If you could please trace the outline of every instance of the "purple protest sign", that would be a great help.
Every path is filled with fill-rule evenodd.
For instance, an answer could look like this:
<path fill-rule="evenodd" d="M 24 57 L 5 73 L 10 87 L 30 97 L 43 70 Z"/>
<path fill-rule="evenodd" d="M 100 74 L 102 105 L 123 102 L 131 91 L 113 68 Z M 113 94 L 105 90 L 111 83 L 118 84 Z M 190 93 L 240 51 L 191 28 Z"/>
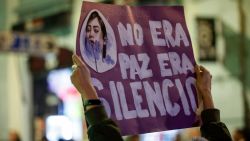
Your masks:
<path fill-rule="evenodd" d="M 196 95 L 194 67 L 195 64 L 190 37 L 185 22 L 183 7 L 179 6 L 143 6 L 137 7 L 102 4 L 87 2 L 83 2 L 77 37 L 77 44 L 76 53 L 80 56 L 90 69 L 91 75 L 98 94 L 104 105 L 107 113 L 118 125 L 121 130 L 122 135 L 145 133 L 166 130 L 185 128 L 197 126 L 198 120 L 195 113 L 197 108 L 197 99 Z"/>

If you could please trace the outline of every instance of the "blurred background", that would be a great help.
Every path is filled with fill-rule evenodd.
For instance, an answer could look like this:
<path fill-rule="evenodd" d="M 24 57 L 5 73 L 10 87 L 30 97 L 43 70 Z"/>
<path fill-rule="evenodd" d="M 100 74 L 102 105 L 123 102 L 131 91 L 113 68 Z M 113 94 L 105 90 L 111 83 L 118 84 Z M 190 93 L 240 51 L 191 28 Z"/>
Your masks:
<path fill-rule="evenodd" d="M 75 47 L 76 34 L 80 15 L 81 0 L 0 0 L 0 141 L 17 141 L 18 139 L 24 141 L 42 141 L 46 140 L 55 141 L 87 141 L 86 130 L 86 126 L 84 120 L 81 99 L 79 95 L 70 82 L 71 66 L 72 65 L 71 56 L 74 51 Z M 221 120 L 226 123 L 235 140 L 239 140 L 243 134 L 249 135 L 250 123 L 250 114 L 249 110 L 250 94 L 250 74 L 248 74 L 250 67 L 250 14 L 249 10 L 250 6 L 250 0 L 107 0 L 103 1 L 93 0 L 93 2 L 99 2 L 113 4 L 146 5 L 184 5 L 186 21 L 192 41 L 195 57 L 197 62 L 209 69 L 213 76 L 212 91 L 215 106 L 221 110 Z M 192 140 L 192 137 L 200 136 L 199 128 L 191 128 L 189 129 L 177 130 L 126 137 L 123 137 L 129 141 L 171 141 Z"/>

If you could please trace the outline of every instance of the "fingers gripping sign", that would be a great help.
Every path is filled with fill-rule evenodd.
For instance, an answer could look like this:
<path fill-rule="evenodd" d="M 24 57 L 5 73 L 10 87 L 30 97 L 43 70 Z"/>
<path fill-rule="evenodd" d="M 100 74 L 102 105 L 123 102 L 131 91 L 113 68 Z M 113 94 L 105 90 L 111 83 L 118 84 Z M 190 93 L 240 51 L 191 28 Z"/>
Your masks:
<path fill-rule="evenodd" d="M 200 66 L 196 65 L 195 68 L 196 73 L 197 77 L 196 86 L 197 84 L 198 91 L 203 93 L 204 92 L 209 92 L 210 94 L 211 90 L 211 79 L 212 77 L 209 71 L 202 66 Z"/>
<path fill-rule="evenodd" d="M 197 65 L 195 66 L 195 70 L 197 77 L 196 83 L 198 94 L 198 95 L 203 101 L 204 109 L 213 108 L 214 106 L 214 105 L 211 99 L 212 99 L 211 90 L 211 81 L 212 77 L 210 73 L 207 69 L 202 66 Z"/>

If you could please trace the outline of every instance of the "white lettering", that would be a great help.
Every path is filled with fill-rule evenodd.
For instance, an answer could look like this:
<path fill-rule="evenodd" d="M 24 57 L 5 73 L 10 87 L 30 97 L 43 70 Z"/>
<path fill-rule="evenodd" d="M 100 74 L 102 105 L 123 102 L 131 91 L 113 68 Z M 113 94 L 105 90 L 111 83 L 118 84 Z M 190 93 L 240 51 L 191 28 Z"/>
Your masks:
<path fill-rule="evenodd" d="M 141 90 L 142 88 L 141 82 L 133 82 L 131 83 L 130 84 L 130 88 L 131 86 L 133 96 L 134 102 L 138 117 L 142 118 L 147 117 L 149 117 L 149 113 L 148 110 L 144 109 L 142 109 L 141 104 L 143 100 L 142 101 L 142 96 L 138 94 L 138 90 Z"/>
<path fill-rule="evenodd" d="M 197 102 L 195 98 L 195 78 L 189 76 L 183 84 L 180 79 L 176 79 L 172 80 L 168 79 L 163 79 L 161 87 L 159 82 L 139 81 L 129 83 L 129 86 L 126 87 L 126 93 L 125 88 L 121 82 L 117 82 L 111 81 L 109 82 L 109 86 L 114 105 L 114 110 L 117 120 L 130 119 L 139 118 L 156 117 L 158 113 L 160 117 L 168 114 L 172 117 L 177 116 L 183 108 L 184 115 L 189 116 L 191 115 L 191 111 L 195 112 L 197 108 Z M 111 113 L 110 106 L 106 100 L 102 98 L 103 103 L 108 114 L 110 117 Z M 184 86 L 187 91 L 187 96 L 184 90 Z M 131 91 L 127 89 L 130 87 Z M 102 86 L 98 88 L 103 88 Z M 127 99 L 131 98 L 133 99 Z"/>
<path fill-rule="evenodd" d="M 123 53 L 119 53 L 118 55 L 121 72 L 122 78 L 124 79 L 128 79 L 127 73 L 127 69 L 128 70 L 130 74 L 129 73 L 130 77 L 128 78 L 135 80 L 137 75 L 140 79 L 148 78 L 153 76 L 152 70 L 148 68 L 150 60 L 149 56 L 146 54 L 145 53 L 137 54 L 138 60 L 137 59 L 135 55 L 130 55 L 130 57 L 127 55 Z M 138 61 L 143 62 L 142 63 L 142 65 L 140 66 Z"/>
<path fill-rule="evenodd" d="M 169 57 L 172 68 L 174 75 L 181 74 L 183 73 L 181 66 L 181 61 L 179 55 L 175 52 L 169 52 Z"/>
<path fill-rule="evenodd" d="M 176 24 L 176 29 L 175 34 L 176 32 L 175 37 L 175 44 L 176 46 L 180 46 L 180 42 L 183 41 L 185 47 L 186 45 L 186 47 L 189 46 L 189 42 L 185 33 L 181 24 L 179 23 Z"/>
<path fill-rule="evenodd" d="M 142 62 L 141 73 L 141 78 L 148 78 L 153 76 L 152 70 L 150 69 L 148 69 L 149 64 L 150 60 L 149 56 L 148 55 L 144 53 L 140 53 L 139 55 L 138 53 L 138 60 Z"/>
<path fill-rule="evenodd" d="M 134 26 L 134 35 L 135 41 L 138 46 L 141 46 L 143 43 L 143 32 L 142 28 L 139 24 L 135 23 Z"/>
<path fill-rule="evenodd" d="M 109 84 L 111 94 L 114 105 L 115 114 L 117 119 L 118 120 L 122 120 L 123 118 L 120 106 L 119 99 L 116 87 L 114 81 L 110 81 Z"/>
<path fill-rule="evenodd" d="M 130 79 L 135 79 L 135 76 L 138 75 L 140 79 L 142 79 L 141 74 L 142 74 L 137 60 L 136 59 L 135 55 L 131 55 L 130 58 Z"/>
<path fill-rule="evenodd" d="M 183 107 L 185 115 L 190 115 L 191 113 L 190 112 L 188 103 L 184 90 L 180 80 L 179 79 L 175 79 L 175 83 L 179 93 Z"/>
<path fill-rule="evenodd" d="M 147 101 L 149 110 L 152 117 L 156 117 L 156 113 L 155 106 L 157 107 L 160 112 L 161 116 L 162 116 L 166 115 L 166 111 L 164 106 L 163 99 L 161 94 L 161 90 L 160 85 L 156 82 L 154 82 L 154 91 L 153 89 L 147 81 L 144 81 L 143 84 L 145 90 L 146 96 Z"/>
<path fill-rule="evenodd" d="M 125 119 L 132 119 L 137 117 L 137 115 L 136 110 L 131 110 L 129 111 L 127 102 L 126 100 L 124 88 L 121 82 L 117 82 L 117 89 L 120 91 L 118 91 L 119 93 L 121 105 L 123 113 Z"/>
<path fill-rule="evenodd" d="M 182 55 L 182 69 L 185 74 L 189 73 L 187 72 L 189 71 L 193 73 L 194 73 L 194 67 L 190 60 L 184 52 Z"/>
<path fill-rule="evenodd" d="M 122 46 L 134 45 L 133 37 L 132 28 L 130 24 L 127 24 L 127 30 L 121 22 L 119 22 L 118 27 L 118 31 L 119 33 Z"/>
<path fill-rule="evenodd" d="M 121 75 L 123 79 L 127 79 L 128 78 L 127 75 L 127 69 L 131 68 L 130 67 L 130 61 L 129 56 L 124 53 L 119 53 L 118 55 L 120 67 L 121 73 Z"/>
<path fill-rule="evenodd" d="M 109 118 L 111 115 L 111 111 L 109 103 L 103 98 L 100 97 L 101 102 L 102 100 L 103 105 L 105 108 L 105 110 Z M 92 82 L 93 84 L 97 89 L 97 90 L 101 91 L 99 90 L 103 90 L 104 87 L 103 86 L 101 82 L 101 81 L 96 78 L 92 78 Z M 115 106 L 118 106 L 119 108 L 119 103 Z"/>
<path fill-rule="evenodd" d="M 165 46 L 166 44 L 165 40 L 161 38 L 158 38 L 159 35 L 161 35 L 161 32 L 157 31 L 158 28 L 158 31 L 161 27 L 162 28 L 161 22 L 159 21 L 149 21 L 149 24 L 152 38 L 153 42 L 153 45 L 156 46 Z"/>
<path fill-rule="evenodd" d="M 172 27 L 171 23 L 167 20 L 163 20 L 162 22 L 163 26 L 163 28 L 165 35 L 166 42 L 168 47 L 172 46 L 173 48 L 175 45 L 175 41 L 173 37 L 172 36 Z M 170 42 L 170 46 L 169 44 Z"/>
<path fill-rule="evenodd" d="M 167 44 L 167 47 L 180 47 L 181 41 L 182 41 L 185 47 L 189 46 L 189 42 L 186 34 L 181 24 L 179 23 L 174 24 L 176 25 L 171 24 L 170 21 L 166 20 L 162 20 L 162 24 L 161 21 L 149 21 L 149 25 L 154 46 L 166 46 Z M 162 30 L 163 27 L 164 36 L 166 37 L 162 38 L 158 37 L 163 33 L 159 32 Z M 173 31 L 174 29 L 174 33 Z"/>
<path fill-rule="evenodd" d="M 162 54 L 157 54 L 157 57 L 160 68 L 161 76 L 163 77 L 168 76 L 172 76 L 172 72 L 170 68 L 167 69 L 166 67 L 169 66 L 169 63 L 165 61 L 169 61 L 169 58 L 167 53 L 160 53 Z"/>
<path fill-rule="evenodd" d="M 194 95 L 195 97 L 193 90 L 196 90 L 195 88 L 195 84 L 196 80 L 192 77 L 189 77 L 186 81 L 185 85 L 187 90 L 188 95 L 191 102 L 191 106 L 194 113 L 196 111 L 197 107 L 195 99 Z M 192 88 L 193 85 L 193 89 Z"/>
<path fill-rule="evenodd" d="M 171 116 L 175 116 L 180 112 L 180 108 L 179 104 L 175 103 L 172 103 L 170 98 L 169 95 L 168 88 L 170 87 L 174 87 L 174 85 L 172 81 L 168 79 L 165 79 L 163 82 L 162 86 L 163 98 L 165 103 L 166 109 L 166 110 L 169 114 Z"/>

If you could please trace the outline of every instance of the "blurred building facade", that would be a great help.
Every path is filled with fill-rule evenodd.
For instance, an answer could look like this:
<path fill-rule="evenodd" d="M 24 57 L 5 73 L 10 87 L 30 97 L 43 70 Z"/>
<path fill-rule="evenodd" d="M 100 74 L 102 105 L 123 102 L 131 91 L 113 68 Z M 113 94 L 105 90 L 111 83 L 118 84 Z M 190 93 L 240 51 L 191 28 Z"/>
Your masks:
<path fill-rule="evenodd" d="M 240 23 L 239 22 L 240 17 L 237 0 L 159 0 L 155 1 L 147 0 L 121 0 L 111 1 L 101 1 L 107 3 L 138 5 L 160 4 L 169 5 L 180 4 L 184 6 L 187 25 L 191 36 L 195 57 L 198 63 L 203 65 L 209 69 L 213 76 L 212 91 L 215 104 L 221 111 L 221 119 L 226 122 L 231 132 L 236 128 L 240 128 L 244 126 L 243 115 L 244 117 L 242 94 L 242 86 L 239 77 L 240 73 L 239 46 Z M 41 1 L 29 0 L 0 0 L 0 31 L 14 31 L 33 33 L 44 33 L 55 36 L 57 46 L 63 46 L 73 51 L 75 46 L 76 35 L 81 8 L 81 0 L 45 0 Z M 28 54 L 22 53 L 9 52 L 7 53 L 0 53 L 0 64 L 1 68 L 0 75 L 0 140 L 7 139 L 8 131 L 15 128 L 20 134 L 22 139 L 26 141 L 31 141 L 33 137 L 32 132 L 33 121 L 31 121 L 32 117 L 31 113 L 32 109 L 32 86 L 31 75 L 27 65 Z M 201 55 L 202 46 L 206 47 L 207 44 L 212 45 L 212 58 L 201 59 Z M 250 13 L 246 10 L 250 8 L 250 0 L 243 0 L 243 4 L 246 16 L 246 25 L 250 25 Z M 246 46 L 250 47 L 250 28 L 246 28 Z M 248 101 L 250 101 L 250 74 L 247 78 L 248 94 Z M 250 67 L 250 59 L 248 54 L 247 59 L 247 71 Z M 48 67 L 53 68 L 53 62 L 50 64 L 48 59 Z M 203 33 L 202 29 L 206 30 L 211 34 Z M 250 53 L 249 47 L 246 53 Z"/>

